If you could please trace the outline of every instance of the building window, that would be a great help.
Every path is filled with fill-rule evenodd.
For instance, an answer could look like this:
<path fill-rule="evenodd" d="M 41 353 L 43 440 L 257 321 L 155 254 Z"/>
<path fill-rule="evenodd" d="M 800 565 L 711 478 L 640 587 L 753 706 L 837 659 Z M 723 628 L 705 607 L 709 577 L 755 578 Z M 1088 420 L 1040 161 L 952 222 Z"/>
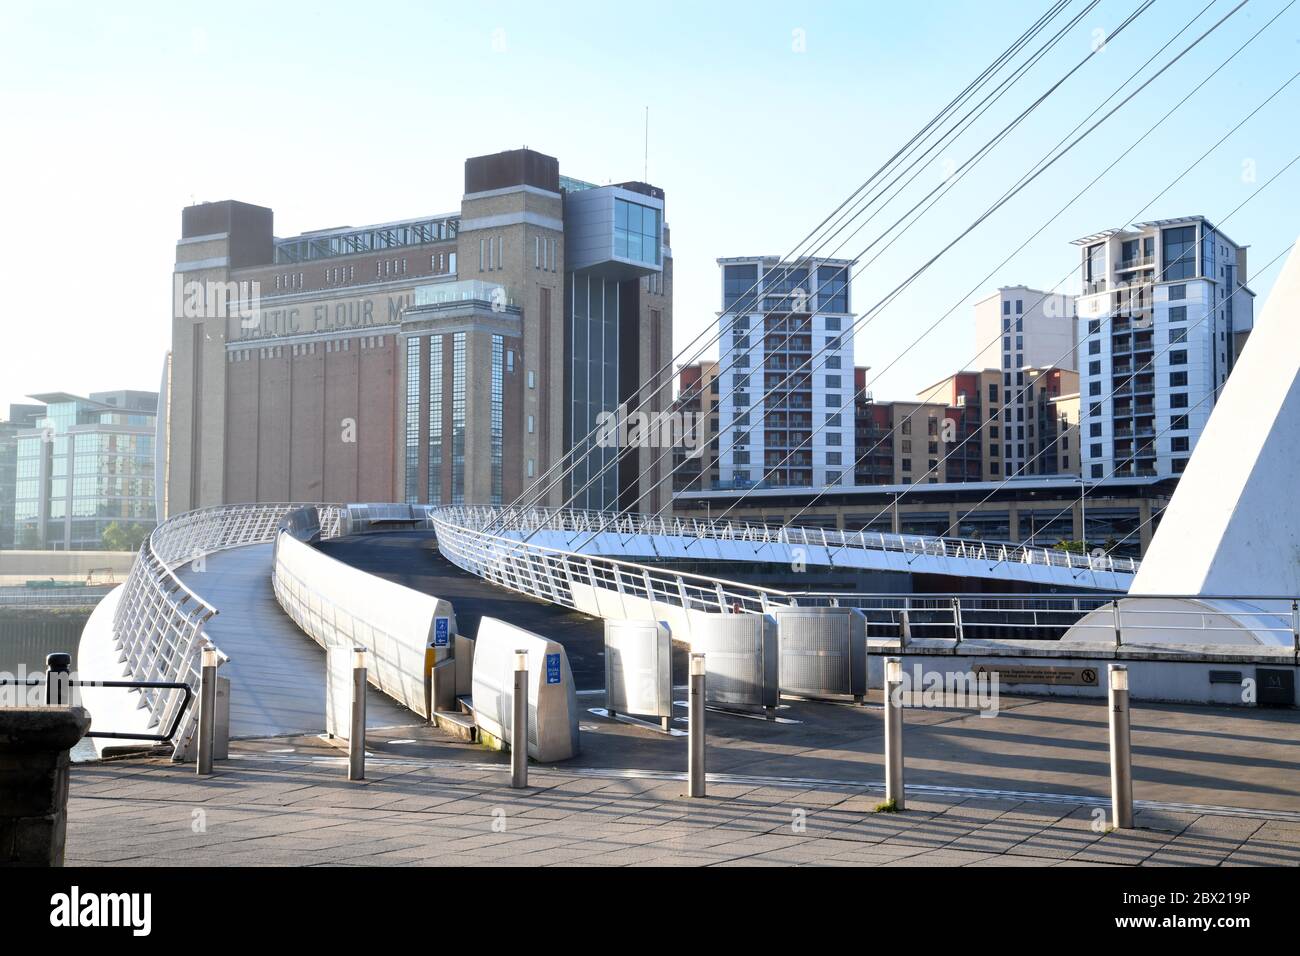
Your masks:
<path fill-rule="evenodd" d="M 655 265 L 660 265 L 660 210 L 615 197 L 614 254 L 619 257 Z"/>
<path fill-rule="evenodd" d="M 1175 284 L 1168 287 L 1168 296 L 1169 300 L 1182 300 L 1186 299 L 1186 284 Z"/>
<path fill-rule="evenodd" d="M 420 339 L 414 336 L 407 339 L 406 384 L 406 451 L 405 476 L 406 500 L 408 504 L 419 504 L 417 485 L 418 476 L 419 422 Z"/>
<path fill-rule="evenodd" d="M 451 484 L 452 504 L 463 504 L 465 499 L 464 475 L 465 467 L 465 412 L 466 406 L 465 383 L 466 333 L 457 331 L 453 336 L 452 381 L 452 466 Z"/>
<path fill-rule="evenodd" d="M 1180 350 L 1172 350 L 1169 354 L 1169 365 L 1183 365 L 1187 363 L 1187 351 L 1184 349 Z"/>
<path fill-rule="evenodd" d="M 1170 373 L 1169 381 L 1170 387 L 1186 387 L 1188 382 L 1188 375 L 1186 371 L 1177 371 Z"/>
<path fill-rule="evenodd" d="M 1164 229 L 1162 233 L 1163 267 L 1163 278 L 1167 281 L 1194 277 L 1196 273 L 1196 227 L 1193 225 Z"/>
<path fill-rule="evenodd" d="M 436 334 L 429 338 L 429 392 L 428 405 L 429 427 L 428 450 L 428 477 L 427 500 L 430 504 L 441 504 L 442 488 L 443 430 L 442 424 L 443 358 L 443 336 Z"/>
<path fill-rule="evenodd" d="M 490 458 L 491 486 L 490 495 L 492 504 L 501 504 L 503 497 L 503 426 L 504 356 L 503 335 L 493 335 L 491 341 L 490 420 Z"/>

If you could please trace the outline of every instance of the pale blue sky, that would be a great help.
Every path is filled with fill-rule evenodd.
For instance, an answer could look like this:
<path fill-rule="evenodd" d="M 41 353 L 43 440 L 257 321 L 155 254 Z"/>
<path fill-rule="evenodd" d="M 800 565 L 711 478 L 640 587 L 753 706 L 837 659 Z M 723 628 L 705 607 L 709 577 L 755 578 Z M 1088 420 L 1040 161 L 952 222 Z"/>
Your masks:
<path fill-rule="evenodd" d="M 8 301 L 0 348 L 0 403 L 34 391 L 155 388 L 169 334 L 170 278 L 181 208 L 194 200 L 239 199 L 274 207 L 277 235 L 344 224 L 357 225 L 458 209 L 464 157 L 524 145 L 558 156 L 563 173 L 600 182 L 641 178 L 644 108 L 650 107 L 649 179 L 665 188 L 676 259 L 676 341 L 686 343 L 719 309 L 716 257 L 785 252 L 1049 5 L 1045 2 L 943 3 L 695 3 L 480 3 L 6 3 L 0 14 L 0 113 L 5 119 L 2 261 Z M 1126 156 L 1126 146 L 1284 5 L 1284 0 L 1253 0 L 1232 20 L 946 257 L 858 337 L 857 362 L 883 368 L 926 326 L 960 301 L 952 317 L 873 387 L 878 398 L 904 397 L 970 361 L 977 351 L 969 303 L 1003 284 L 1056 285 L 1078 265 L 1072 238 L 1139 219 L 1206 214 L 1263 265 L 1300 234 L 1300 163 L 1256 202 L 1226 217 L 1300 150 L 1298 80 L 1151 208 L 1149 198 L 1300 67 L 1300 6 L 1294 7 L 1140 147 Z M 1203 6 L 1205 0 L 1159 0 L 854 283 L 855 308 L 863 310 L 953 236 Z M 1087 53 L 1095 30 L 1113 28 L 1139 0 L 1104 0 L 989 116 L 943 156 L 958 163 L 1008 118 Z M 1088 180 L 1107 167 L 1110 172 L 1008 265 L 997 265 Z M 855 253 L 902 210 L 885 214 L 841 252 Z M 939 183 L 945 164 L 936 158 L 917 183 Z M 1277 267 L 1251 281 L 1263 302 Z M 1234 5 L 1217 0 L 1195 33 Z"/>

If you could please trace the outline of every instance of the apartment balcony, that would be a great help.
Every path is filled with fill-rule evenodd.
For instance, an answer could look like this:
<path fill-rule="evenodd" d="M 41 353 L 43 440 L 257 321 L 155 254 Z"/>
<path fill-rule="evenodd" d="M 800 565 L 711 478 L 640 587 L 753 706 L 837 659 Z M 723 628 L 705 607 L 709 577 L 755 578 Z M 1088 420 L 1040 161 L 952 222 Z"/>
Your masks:
<path fill-rule="evenodd" d="M 1107 281 L 1103 279 L 1098 281 L 1084 283 L 1084 294 L 1088 295 L 1105 292 L 1107 288 Z"/>
<path fill-rule="evenodd" d="M 1117 272 L 1123 272 L 1135 269 L 1147 267 L 1154 265 L 1154 255 L 1146 255 L 1131 258 L 1120 262 L 1117 267 Z"/>

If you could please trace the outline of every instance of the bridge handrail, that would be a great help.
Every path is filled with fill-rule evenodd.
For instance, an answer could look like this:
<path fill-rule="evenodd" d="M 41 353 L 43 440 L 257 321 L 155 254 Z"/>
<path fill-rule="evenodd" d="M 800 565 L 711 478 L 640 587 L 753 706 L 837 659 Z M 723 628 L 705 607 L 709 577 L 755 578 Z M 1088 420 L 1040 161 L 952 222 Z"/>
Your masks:
<path fill-rule="evenodd" d="M 511 590 L 574 609 L 580 609 L 572 591 L 575 584 L 614 591 L 621 596 L 689 610 L 718 613 L 743 611 L 762 612 L 793 604 L 788 592 L 685 572 L 679 572 L 623 560 L 563 550 L 480 529 L 495 517 L 496 508 L 451 506 L 430 508 L 430 521 L 436 531 L 440 553 L 458 567 Z M 585 520 L 580 512 L 573 517 L 578 522 Z"/>
<path fill-rule="evenodd" d="M 1097 630 L 1099 640 L 1117 640 L 1126 627 L 1157 631 L 1166 626 L 1155 620 L 1169 611 L 1118 607 L 1114 595 L 1080 594 L 859 594 L 847 592 L 785 591 L 541 545 L 509 533 L 512 521 L 519 531 L 532 527 L 601 528 L 593 512 L 503 514 L 502 509 L 478 506 L 428 507 L 429 524 L 436 530 L 440 552 L 458 567 L 509 589 L 581 611 L 571 589 L 578 583 L 629 597 L 691 610 L 765 612 L 791 606 L 853 606 L 865 612 L 872 636 L 938 637 L 972 640 L 1006 638 L 1056 640 L 1075 625 Z M 1179 609 L 1176 629 L 1203 631 L 1208 637 L 1220 631 L 1240 631 L 1234 619 L 1255 619 L 1253 631 L 1294 635 L 1300 659 L 1300 598 L 1289 596 L 1140 595 L 1141 599 L 1222 600 L 1265 606 Z M 1085 621 L 1089 614 L 1100 611 L 1105 615 L 1101 623 Z M 687 534 L 687 523 L 674 519 L 674 530 Z M 731 532 L 754 533 L 754 529 L 736 525 Z M 981 556 L 989 554 L 985 542 L 979 542 Z M 924 547 L 924 542 L 909 542 L 912 547 Z"/>
<path fill-rule="evenodd" d="M 323 537 L 327 526 L 336 535 L 339 525 L 338 505 L 267 504 L 213 506 L 181 514 L 160 523 L 144 542 L 124 585 L 111 628 L 125 674 L 134 681 L 184 682 L 196 693 L 200 682 L 200 653 L 209 640 L 203 628 L 219 611 L 179 579 L 180 567 L 227 549 L 272 541 L 281 518 L 294 508 L 317 507 L 321 512 Z M 186 698 L 176 690 L 142 688 L 139 707 L 149 710 L 148 727 L 170 726 Z M 173 741 L 173 759 L 183 759 L 196 726 L 196 708 L 190 706 Z"/>
<path fill-rule="evenodd" d="M 680 534 L 684 531 L 697 538 L 812 546 L 838 549 L 854 547 L 929 556 L 986 558 L 991 547 L 1000 561 L 1082 570 L 1135 573 L 1141 563 L 1133 558 L 1084 554 L 1058 549 L 970 538 L 944 537 L 873 531 L 843 531 L 815 526 L 777 526 L 734 519 L 718 520 L 674 517 L 672 533 Z M 521 531 L 550 530 L 576 534 L 615 533 L 622 535 L 668 534 L 666 522 L 658 515 L 625 514 L 576 509 L 519 509 L 502 507 L 488 509 L 495 529 Z"/>

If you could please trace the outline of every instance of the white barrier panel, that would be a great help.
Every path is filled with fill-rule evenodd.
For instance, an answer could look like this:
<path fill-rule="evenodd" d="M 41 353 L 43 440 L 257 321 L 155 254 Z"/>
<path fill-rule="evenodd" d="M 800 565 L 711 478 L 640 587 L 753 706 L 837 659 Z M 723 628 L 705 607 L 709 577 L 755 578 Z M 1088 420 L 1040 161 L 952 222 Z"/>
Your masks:
<path fill-rule="evenodd" d="M 475 640 L 472 699 L 476 724 L 488 734 L 513 746 L 514 659 L 517 650 L 528 653 L 528 755 L 537 761 L 548 762 L 569 759 L 580 752 L 576 691 L 566 653 L 560 644 L 495 618 L 482 617 Z"/>
<path fill-rule="evenodd" d="M 351 647 L 338 646 L 326 649 L 326 733 L 332 737 L 346 741 L 351 738 L 351 716 L 353 681 L 353 662 L 355 654 Z"/>
<path fill-rule="evenodd" d="M 277 601 L 301 629 L 325 648 L 363 646 L 367 651 L 368 682 L 421 717 L 429 717 L 427 678 L 433 655 L 429 653 L 438 639 L 446 642 L 437 648 L 439 655 L 454 647 L 456 628 L 454 610 L 449 602 L 383 579 L 344 564 L 283 533 L 278 537 L 273 582 Z"/>
<path fill-rule="evenodd" d="M 673 716 L 671 638 L 668 627 L 660 621 L 618 621 L 606 620 L 604 636 L 607 708 L 610 712 L 662 718 Z"/>

